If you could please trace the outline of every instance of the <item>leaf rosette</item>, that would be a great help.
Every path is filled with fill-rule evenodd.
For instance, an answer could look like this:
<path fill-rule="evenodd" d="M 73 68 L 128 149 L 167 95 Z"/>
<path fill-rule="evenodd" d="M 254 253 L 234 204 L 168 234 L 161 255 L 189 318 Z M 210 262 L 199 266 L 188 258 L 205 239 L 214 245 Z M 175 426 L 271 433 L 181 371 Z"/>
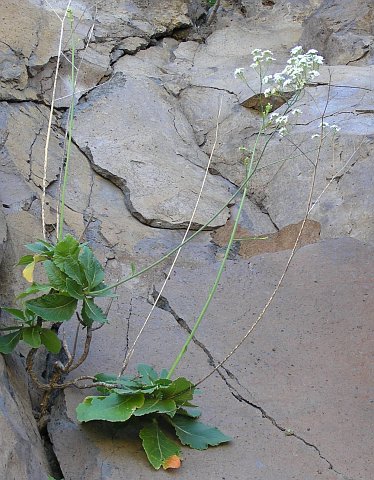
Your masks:
<path fill-rule="evenodd" d="M 156 469 L 180 468 L 180 446 L 170 436 L 170 426 L 174 431 L 180 443 L 194 449 L 202 450 L 230 441 L 231 438 L 222 433 L 219 429 L 207 425 L 197 420 L 201 413 L 199 409 L 192 403 L 195 391 L 194 384 L 182 376 L 172 381 L 167 378 L 167 371 L 163 370 L 159 375 L 150 365 L 140 364 L 138 368 L 138 376 L 118 376 L 111 374 L 97 374 L 94 379 L 101 384 L 97 388 L 102 395 L 86 397 L 77 408 L 77 417 L 80 422 L 101 421 L 120 423 L 131 421 L 139 426 L 139 436 L 150 464 Z"/>

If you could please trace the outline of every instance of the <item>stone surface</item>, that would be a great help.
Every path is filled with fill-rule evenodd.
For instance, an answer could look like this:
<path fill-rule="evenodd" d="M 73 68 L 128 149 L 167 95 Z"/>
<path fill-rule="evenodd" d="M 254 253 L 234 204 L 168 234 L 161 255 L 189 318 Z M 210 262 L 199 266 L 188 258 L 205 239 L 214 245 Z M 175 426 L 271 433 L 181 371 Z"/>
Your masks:
<path fill-rule="evenodd" d="M 203 394 L 198 402 L 203 408 L 205 421 L 216 424 L 235 439 L 231 444 L 202 453 L 184 449 L 183 479 L 195 478 L 197 471 L 204 471 L 207 478 L 243 478 L 243 472 L 256 478 L 276 479 L 283 478 L 370 479 L 371 446 L 373 441 L 370 418 L 370 344 L 372 301 L 370 293 L 373 272 L 370 260 L 374 249 L 352 239 L 326 241 L 300 248 L 283 287 L 263 321 L 247 343 L 230 360 L 222 378 L 216 375 L 202 385 Z M 274 287 L 287 260 L 287 252 L 255 257 L 251 262 L 230 261 L 217 296 L 196 338 L 203 344 L 191 347 L 177 374 L 190 375 L 195 382 L 211 370 L 211 362 L 222 359 L 233 347 L 255 319 Z M 69 389 L 54 408 L 49 430 L 65 476 L 68 480 L 102 478 L 118 480 L 125 474 L 137 478 L 152 478 L 166 473 L 154 472 L 148 467 L 132 430 L 91 425 L 78 426 L 75 419 L 75 408 L 83 393 Z M 170 311 L 158 309 L 141 340 L 131 364 L 146 361 L 160 368 L 171 361 L 186 334 L 184 328 L 176 322 L 182 319 L 191 326 L 201 306 L 218 265 L 210 260 L 177 270 L 165 294 Z M 79 373 L 102 371 L 104 363 L 108 371 L 117 371 L 123 358 L 128 318 L 130 343 L 150 307 L 145 300 L 147 286 L 142 280 L 129 289 L 119 289 L 119 299 L 112 311 L 111 322 L 96 338 L 93 347 L 94 353 Z M 114 337 L 123 341 L 111 342 Z"/>
<path fill-rule="evenodd" d="M 8 357 L 8 366 L 1 356 L 0 361 L 0 389 L 1 407 L 0 424 L 1 432 L 0 445 L 1 449 L 0 464 L 0 474 L 2 478 L 12 480 L 47 480 L 49 469 L 43 445 L 31 410 L 31 406 L 28 394 L 26 376 L 22 372 L 23 366 Z"/>
<path fill-rule="evenodd" d="M 372 65 L 374 57 L 374 37 L 372 28 L 374 15 L 374 6 L 372 0 L 357 0 L 353 2 L 342 2 L 338 0 L 323 0 L 317 10 L 305 20 L 303 33 L 300 42 L 306 48 L 316 48 L 325 58 L 327 63 L 331 65 L 346 64 L 351 64 Z"/>
<path fill-rule="evenodd" d="M 130 273 L 132 262 L 138 269 L 150 264 L 179 244 L 195 203 L 209 155 L 213 155 L 207 183 L 193 228 L 206 222 L 231 196 L 244 179 L 244 156 L 239 146 L 251 147 L 261 122 L 252 97 L 259 91 L 259 79 L 249 67 L 253 48 L 270 48 L 277 58 L 271 72 L 282 70 L 292 47 L 318 48 L 330 64 L 297 104 L 304 112 L 293 123 L 291 137 L 273 138 L 252 181 L 237 235 L 266 235 L 269 239 L 236 243 L 215 300 L 197 337 L 202 343 L 191 346 L 178 374 L 189 374 L 197 381 L 238 342 L 263 307 L 278 282 L 290 251 L 305 213 L 318 144 L 311 136 L 319 131 L 320 116 L 342 128 L 334 137 L 328 135 L 320 153 L 306 234 L 276 299 L 250 340 L 227 363 L 227 368 L 202 385 L 204 420 L 217 425 L 235 438 L 232 444 L 205 452 L 185 450 L 181 478 L 235 479 L 282 480 L 371 480 L 369 461 L 374 439 L 370 430 L 369 341 L 372 328 L 372 247 L 366 244 L 373 243 L 373 59 L 372 2 L 340 0 L 222 0 L 213 24 L 206 27 L 207 2 L 195 0 L 73 0 L 74 36 L 78 74 L 75 97 L 75 125 L 65 213 L 65 230 L 85 237 L 103 263 L 110 282 Z M 6 218 L 7 242 L 2 249 L 5 223 L 0 212 L 1 301 L 10 306 L 24 283 L 14 265 L 25 251 L 24 244 L 41 237 L 41 188 L 47 127 L 62 15 L 67 3 L 63 0 L 6 0 L 0 17 L 0 198 Z M 223 253 L 238 205 L 238 198 L 213 221 L 215 242 L 208 231 L 195 238 L 182 250 L 179 266 L 139 344 L 129 368 L 144 360 L 158 367 L 169 367 L 204 301 Z M 66 480 L 81 480 L 166 477 L 170 474 L 151 471 L 132 431 L 96 425 L 78 426 L 74 409 L 84 393 L 69 390 L 55 401 L 49 432 Z M 90 374 L 103 370 L 118 371 L 126 348 L 136 335 L 165 276 L 164 264 L 120 289 L 111 309 L 110 324 L 96 333 L 91 354 L 79 372 Z M 3 376 L 0 402 L 23 418 L 16 423 L 1 417 L 8 438 L 16 436 L 2 447 L 0 478 L 45 479 L 45 461 L 24 387 L 18 389 L 21 372 L 11 364 Z M 54 237 L 61 165 L 63 161 L 66 111 L 71 99 L 70 65 L 71 31 L 66 23 L 50 144 L 45 212 L 48 232 Z M 246 69 L 249 88 L 232 76 L 238 66 Z M 34 463 L 23 446 L 35 446 Z M 15 389 L 25 401 L 21 407 Z M 72 334 L 66 324 L 69 342 Z"/>
<path fill-rule="evenodd" d="M 251 407 L 233 398 L 226 384 L 218 375 L 205 384 L 200 402 L 204 410 L 204 420 L 208 423 L 215 424 L 234 437 L 234 442 L 222 448 L 211 449 L 205 453 L 184 449 L 183 456 L 185 462 L 180 473 L 187 479 L 196 478 L 196 471 L 201 471 L 208 479 L 227 478 L 242 479 L 243 469 L 247 474 L 262 475 L 265 471 L 268 479 L 285 478 L 291 468 L 293 478 L 313 479 L 317 471 L 322 478 L 339 478 L 331 474 L 327 463 L 318 457 L 315 451 L 296 439 L 286 437 Z M 61 397 L 53 412 L 49 431 L 64 474 L 69 480 L 82 479 L 103 479 L 120 480 L 124 475 L 134 478 L 152 478 L 169 476 L 166 472 L 154 472 L 147 464 L 139 443 L 134 436 L 134 432 L 123 427 L 112 429 L 104 425 L 98 430 L 95 425 L 78 426 L 75 419 L 75 408 L 83 393 L 70 390 L 65 392 L 65 398 Z M 142 298 L 144 294 L 144 285 L 137 283 L 131 290 L 121 289 L 119 301 L 112 310 L 112 319 L 109 328 L 117 339 L 121 338 L 122 342 L 112 343 L 109 356 L 106 343 L 109 338 L 104 334 L 97 336 L 93 348 L 94 354 L 80 373 L 102 368 L 103 362 L 110 371 L 117 371 L 123 357 L 123 349 L 126 343 L 126 318 L 130 318 L 130 341 L 136 332 L 150 307 Z M 176 354 L 186 334 L 170 313 L 157 309 L 133 359 L 132 364 L 142 361 L 147 361 L 158 367 L 169 363 L 172 356 Z M 193 346 L 189 351 L 189 359 L 178 372 L 185 375 L 188 370 L 196 381 L 209 366 L 209 360 L 199 348 Z M 227 456 L 228 460 L 222 464 L 222 455 Z M 302 458 L 302 462 L 295 463 L 296 458 Z M 168 355 L 164 357 L 167 343 Z M 232 416 L 226 415 L 229 409 Z M 278 461 L 271 460 L 275 455 Z"/>
<path fill-rule="evenodd" d="M 248 340 L 225 365 L 234 377 L 227 377 L 242 397 L 263 409 L 269 420 L 273 419 L 278 426 L 292 431 L 306 442 L 315 446 L 320 454 L 332 464 L 333 470 L 341 473 L 341 478 L 367 480 L 371 478 L 371 453 L 374 439 L 372 428 L 372 392 L 369 379 L 373 372 L 372 354 L 373 344 L 373 297 L 371 293 L 374 270 L 372 261 L 373 247 L 349 238 L 319 242 L 299 249 L 279 292 L 264 318 Z M 215 300 L 196 336 L 216 361 L 221 360 L 228 354 L 256 319 L 274 288 L 285 266 L 289 253 L 282 252 L 252 258 L 250 263 L 239 261 L 230 261 Z M 203 303 L 214 273 L 211 269 L 189 270 L 181 267 L 176 273 L 165 295 L 172 310 L 191 326 Z M 209 371 L 208 366 L 195 366 L 199 378 Z M 246 461 L 248 457 L 243 453 L 242 466 L 248 468 Z M 236 426 L 238 433 L 245 426 Z M 238 439 L 237 449 L 243 448 Z"/>
<path fill-rule="evenodd" d="M 126 78 L 117 74 L 110 84 L 91 93 L 84 104 L 76 110 L 77 125 L 74 135 L 75 140 L 91 157 L 95 170 L 103 176 L 110 179 L 124 190 L 126 206 L 132 214 L 144 223 L 155 227 L 180 228 L 188 224 L 204 175 L 204 168 L 208 160 L 195 143 L 191 127 L 181 113 L 176 109 L 163 89 L 153 82 L 139 79 Z M 208 175 L 206 186 L 201 199 L 200 208 L 195 216 L 194 225 L 204 225 L 222 205 L 229 199 L 229 183 L 221 178 Z M 215 226 L 225 224 L 228 217 L 228 208 L 210 225 Z M 93 124 L 93 120 L 99 112 L 108 120 L 103 124 Z"/>
<path fill-rule="evenodd" d="M 6 220 L 5 216 L 1 207 L 0 208 L 0 265 L 1 265 L 5 248 L 6 247 L 7 235 L 7 227 Z"/>

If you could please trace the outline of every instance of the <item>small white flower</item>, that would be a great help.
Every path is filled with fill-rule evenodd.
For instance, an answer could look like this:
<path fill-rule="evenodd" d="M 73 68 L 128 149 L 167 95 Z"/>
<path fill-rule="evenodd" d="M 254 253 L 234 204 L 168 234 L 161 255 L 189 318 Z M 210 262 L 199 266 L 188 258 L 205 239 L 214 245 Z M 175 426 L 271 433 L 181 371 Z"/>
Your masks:
<path fill-rule="evenodd" d="M 330 129 L 334 132 L 338 132 L 342 129 L 340 127 L 334 124 L 332 125 L 330 125 Z"/>
<path fill-rule="evenodd" d="M 293 115 L 299 115 L 303 112 L 298 108 L 296 108 L 292 110 L 291 113 Z"/>
<path fill-rule="evenodd" d="M 267 97 L 271 96 L 272 92 L 271 88 L 266 88 L 264 91 L 264 96 Z"/>
<path fill-rule="evenodd" d="M 312 70 L 309 74 L 310 78 L 312 79 L 319 76 L 321 74 L 318 71 L 314 70 Z"/>
<path fill-rule="evenodd" d="M 279 130 L 279 134 L 282 138 L 283 137 L 288 134 L 288 132 L 286 128 L 287 127 L 281 127 Z"/>
<path fill-rule="evenodd" d="M 244 68 L 236 68 L 234 73 L 234 77 L 237 78 L 242 78 L 244 75 Z"/>
<path fill-rule="evenodd" d="M 283 83 L 283 88 L 285 88 L 290 85 L 292 84 L 292 79 L 286 79 Z"/>
<path fill-rule="evenodd" d="M 272 75 L 268 75 L 264 77 L 263 80 L 263 84 L 268 84 L 272 79 Z"/>
<path fill-rule="evenodd" d="M 277 83 L 283 83 L 285 80 L 284 75 L 283 77 L 282 73 L 275 73 L 273 76 L 274 81 Z"/>
<path fill-rule="evenodd" d="M 319 127 L 325 128 L 330 127 L 330 124 L 327 122 L 321 122 L 319 125 Z"/>
<path fill-rule="evenodd" d="M 311 139 L 319 138 L 320 136 L 320 134 L 316 134 L 318 133 L 314 134 L 311 136 Z"/>
<path fill-rule="evenodd" d="M 293 55 L 297 55 L 301 53 L 302 53 L 303 49 L 302 46 L 298 46 L 294 47 L 291 51 L 292 56 Z"/>

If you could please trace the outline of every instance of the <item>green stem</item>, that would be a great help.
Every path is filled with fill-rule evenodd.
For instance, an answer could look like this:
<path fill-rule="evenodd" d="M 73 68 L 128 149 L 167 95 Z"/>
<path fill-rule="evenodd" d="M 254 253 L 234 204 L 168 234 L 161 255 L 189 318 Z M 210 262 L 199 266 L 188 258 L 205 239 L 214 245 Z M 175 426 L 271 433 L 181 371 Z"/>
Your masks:
<path fill-rule="evenodd" d="M 248 183 L 254 172 L 253 166 L 254 158 L 260 136 L 263 130 L 262 127 L 257 136 L 256 140 L 247 169 L 241 201 L 236 215 L 233 227 L 225 253 L 214 282 L 210 290 L 206 301 L 189 335 L 177 356 L 168 373 L 167 378 L 169 379 L 172 375 L 186 352 L 188 347 L 201 323 L 212 300 L 216 292 L 225 267 L 233 243 L 235 239 L 236 232 L 238 227 L 241 214 L 246 198 L 248 190 Z"/>
<path fill-rule="evenodd" d="M 69 112 L 68 129 L 68 138 L 66 154 L 66 160 L 64 168 L 64 175 L 61 192 L 60 208 L 59 221 L 59 229 L 57 237 L 58 241 L 62 239 L 64 219 L 65 201 L 65 196 L 68 177 L 68 170 L 71 154 L 72 138 L 72 134 L 74 126 L 75 89 L 75 47 L 73 33 L 74 33 L 73 26 L 73 17 L 71 12 L 68 13 L 68 18 L 70 22 L 71 30 L 71 48 L 72 52 L 71 63 L 71 73 L 72 95 Z"/>

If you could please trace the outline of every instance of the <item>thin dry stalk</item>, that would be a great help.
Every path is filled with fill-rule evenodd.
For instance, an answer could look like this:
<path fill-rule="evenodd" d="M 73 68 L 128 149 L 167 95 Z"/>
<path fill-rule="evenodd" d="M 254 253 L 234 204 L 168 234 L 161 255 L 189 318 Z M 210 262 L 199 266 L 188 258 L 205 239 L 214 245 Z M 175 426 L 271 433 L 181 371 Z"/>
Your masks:
<path fill-rule="evenodd" d="M 62 45 L 64 29 L 64 24 L 71 4 L 71 0 L 69 0 L 68 4 L 66 8 L 62 19 L 61 20 L 61 25 L 59 42 L 56 66 L 56 72 L 55 72 L 53 85 L 50 111 L 48 123 L 46 139 L 44 154 L 43 177 L 42 182 L 42 198 L 41 202 L 42 218 L 42 227 L 43 237 L 46 241 L 46 230 L 45 211 L 46 197 L 47 177 L 48 161 L 49 145 L 51 133 L 53 115 L 56 93 L 58 74 L 59 69 L 60 65 L 60 61 L 62 52 Z"/>

